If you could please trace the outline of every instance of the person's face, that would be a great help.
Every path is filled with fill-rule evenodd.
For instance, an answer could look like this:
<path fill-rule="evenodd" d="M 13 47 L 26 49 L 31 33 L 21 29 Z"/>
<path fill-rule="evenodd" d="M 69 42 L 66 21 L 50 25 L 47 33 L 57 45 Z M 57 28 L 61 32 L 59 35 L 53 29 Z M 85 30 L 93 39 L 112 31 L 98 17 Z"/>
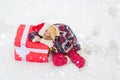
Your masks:
<path fill-rule="evenodd" d="M 44 34 L 44 38 L 47 40 L 52 40 L 51 35 L 51 31 L 49 29 L 49 28 L 45 30 Z"/>

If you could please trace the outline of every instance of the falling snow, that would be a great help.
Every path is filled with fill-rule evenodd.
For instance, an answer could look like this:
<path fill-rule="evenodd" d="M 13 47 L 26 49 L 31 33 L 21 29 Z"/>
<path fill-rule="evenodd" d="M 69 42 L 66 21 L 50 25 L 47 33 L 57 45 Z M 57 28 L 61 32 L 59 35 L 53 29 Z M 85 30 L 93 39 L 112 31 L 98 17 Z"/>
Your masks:
<path fill-rule="evenodd" d="M 120 0 L 0 0 L 0 41 L 1 39 L 0 46 L 0 80 L 119 80 L 120 70 L 120 16 Z M 13 44 L 17 29 L 19 24 L 30 24 L 34 25 L 41 23 L 41 22 L 54 23 L 59 23 L 57 22 L 68 24 L 73 30 L 78 38 L 78 40 L 80 43 L 82 48 L 81 55 L 85 57 L 86 61 L 86 66 L 82 69 L 78 70 L 76 66 L 71 63 L 71 62 L 66 65 L 62 67 L 57 67 L 52 64 L 51 60 L 50 59 L 48 63 L 37 63 L 23 62 L 19 62 L 14 60 L 14 48 Z"/>

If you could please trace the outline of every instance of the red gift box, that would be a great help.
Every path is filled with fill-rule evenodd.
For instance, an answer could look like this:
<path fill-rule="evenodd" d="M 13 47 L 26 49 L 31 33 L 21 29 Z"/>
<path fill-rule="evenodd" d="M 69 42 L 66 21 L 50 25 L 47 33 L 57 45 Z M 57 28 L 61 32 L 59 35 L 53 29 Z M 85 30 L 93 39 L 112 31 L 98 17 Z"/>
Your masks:
<path fill-rule="evenodd" d="M 28 39 L 28 34 L 33 31 L 32 27 L 34 26 L 30 25 L 27 25 L 21 24 L 18 28 L 15 39 L 14 46 L 15 46 L 14 51 L 15 60 L 22 61 L 37 62 L 48 62 L 48 57 L 49 47 L 46 45 L 40 42 L 36 42 L 34 43 Z"/>

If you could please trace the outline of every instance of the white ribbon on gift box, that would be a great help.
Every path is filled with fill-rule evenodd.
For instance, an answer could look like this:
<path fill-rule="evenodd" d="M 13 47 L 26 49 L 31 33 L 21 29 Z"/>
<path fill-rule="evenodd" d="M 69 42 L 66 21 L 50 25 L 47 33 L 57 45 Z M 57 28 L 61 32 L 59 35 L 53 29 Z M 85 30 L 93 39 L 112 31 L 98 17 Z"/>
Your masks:
<path fill-rule="evenodd" d="M 15 46 L 16 53 L 21 57 L 23 61 L 26 61 L 26 55 L 30 53 L 30 51 L 39 53 L 40 52 L 41 53 L 48 54 L 48 50 L 39 49 L 27 48 L 26 47 L 25 43 L 26 45 L 26 41 L 28 33 L 30 26 L 28 25 L 27 24 L 23 32 L 23 34 L 21 40 L 21 44 L 20 42 L 21 47 L 19 47 Z M 44 60 L 44 59 L 43 58 L 43 60 Z"/>

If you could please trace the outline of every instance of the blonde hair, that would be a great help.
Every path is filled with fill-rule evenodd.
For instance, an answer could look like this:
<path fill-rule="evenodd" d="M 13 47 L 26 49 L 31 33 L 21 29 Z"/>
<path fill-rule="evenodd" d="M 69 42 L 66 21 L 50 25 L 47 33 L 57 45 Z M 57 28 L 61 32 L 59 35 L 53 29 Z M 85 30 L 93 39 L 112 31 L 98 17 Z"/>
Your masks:
<path fill-rule="evenodd" d="M 51 36 L 54 41 L 55 37 L 56 36 L 59 34 L 58 28 L 57 30 L 56 26 L 52 25 L 49 25 L 47 29 L 50 31 L 51 31 Z"/>

